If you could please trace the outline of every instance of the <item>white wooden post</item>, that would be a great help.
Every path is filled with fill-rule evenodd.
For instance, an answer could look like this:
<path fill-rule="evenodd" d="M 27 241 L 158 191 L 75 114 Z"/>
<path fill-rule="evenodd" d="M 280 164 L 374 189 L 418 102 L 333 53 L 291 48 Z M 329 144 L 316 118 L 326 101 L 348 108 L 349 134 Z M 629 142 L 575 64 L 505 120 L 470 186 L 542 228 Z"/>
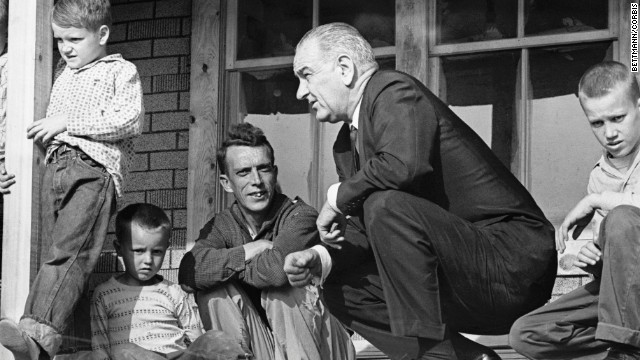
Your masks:
<path fill-rule="evenodd" d="M 31 279 L 35 274 L 37 264 L 33 255 L 37 253 L 39 241 L 39 183 L 42 154 L 26 136 L 26 127 L 33 121 L 44 117 L 49 96 L 52 72 L 52 40 L 49 15 L 54 0 L 10 0 L 9 8 L 8 71 L 8 98 L 7 121 L 6 162 L 7 171 L 16 175 L 16 183 L 11 190 L 11 194 L 4 197 L 4 218 L 2 264 L 1 316 L 18 321 L 22 314 Z M 13 359 L 12 354 L 0 346 L 0 359 Z"/>

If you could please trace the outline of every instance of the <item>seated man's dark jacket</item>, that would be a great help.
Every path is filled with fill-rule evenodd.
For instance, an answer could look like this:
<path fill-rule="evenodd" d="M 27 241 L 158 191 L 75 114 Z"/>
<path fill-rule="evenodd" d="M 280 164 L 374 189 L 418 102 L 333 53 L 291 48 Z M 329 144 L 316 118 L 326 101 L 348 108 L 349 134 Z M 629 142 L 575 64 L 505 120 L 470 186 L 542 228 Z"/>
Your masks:
<path fill-rule="evenodd" d="M 260 309 L 260 289 L 289 286 L 288 280 L 283 268 L 285 256 L 290 253 L 308 248 L 320 242 L 316 226 L 317 211 L 298 198 L 292 200 L 282 194 L 276 194 L 266 220 L 254 239 L 272 240 L 273 248 L 265 251 L 246 262 L 243 245 L 254 241 L 251 237 L 238 204 L 234 202 L 231 207 L 220 212 L 203 227 L 194 246 L 182 259 L 179 270 L 179 283 L 187 285 L 196 290 L 207 290 L 229 281 L 235 281 L 243 286 L 258 309 Z"/>

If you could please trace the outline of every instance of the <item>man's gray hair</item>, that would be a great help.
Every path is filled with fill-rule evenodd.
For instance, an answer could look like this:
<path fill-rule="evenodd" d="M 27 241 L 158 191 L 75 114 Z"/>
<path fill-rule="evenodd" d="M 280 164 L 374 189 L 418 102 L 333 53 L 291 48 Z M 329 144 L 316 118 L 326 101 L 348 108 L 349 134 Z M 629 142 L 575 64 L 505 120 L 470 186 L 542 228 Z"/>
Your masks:
<path fill-rule="evenodd" d="M 319 26 L 307 32 L 299 42 L 296 48 L 296 53 L 307 41 L 316 40 L 323 55 L 323 60 L 329 61 L 334 59 L 341 54 L 346 54 L 350 56 L 360 71 L 366 71 L 372 68 L 379 68 L 375 59 L 372 47 L 354 27 L 345 23 L 337 22 Z"/>

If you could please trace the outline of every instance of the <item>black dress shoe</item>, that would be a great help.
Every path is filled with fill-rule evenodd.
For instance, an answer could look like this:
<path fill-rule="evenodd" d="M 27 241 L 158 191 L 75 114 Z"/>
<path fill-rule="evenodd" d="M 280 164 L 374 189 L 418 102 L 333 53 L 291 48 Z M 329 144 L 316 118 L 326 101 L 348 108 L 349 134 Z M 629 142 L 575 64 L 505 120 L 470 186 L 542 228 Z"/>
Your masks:
<path fill-rule="evenodd" d="M 490 348 L 473 341 L 457 333 L 452 333 L 451 338 L 452 344 L 455 350 L 458 360 L 501 360 L 500 356 Z"/>
<path fill-rule="evenodd" d="M 613 345 L 609 350 L 604 360 L 640 360 L 640 349 L 631 346 L 627 346 Z"/>

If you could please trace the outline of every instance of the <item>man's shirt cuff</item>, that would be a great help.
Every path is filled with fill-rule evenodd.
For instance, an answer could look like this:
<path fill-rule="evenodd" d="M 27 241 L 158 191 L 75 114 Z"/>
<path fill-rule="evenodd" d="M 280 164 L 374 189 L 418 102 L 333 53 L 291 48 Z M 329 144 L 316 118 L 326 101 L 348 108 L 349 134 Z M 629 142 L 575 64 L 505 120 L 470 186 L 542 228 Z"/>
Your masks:
<path fill-rule="evenodd" d="M 335 183 L 328 188 L 327 195 L 327 201 L 333 210 L 339 213 L 341 213 L 337 206 L 337 196 L 339 187 L 342 183 Z"/>
<path fill-rule="evenodd" d="M 320 285 L 322 285 L 326 279 L 330 272 L 332 267 L 332 260 L 330 255 L 328 251 L 324 246 L 320 245 L 315 245 L 310 249 L 316 250 L 318 253 L 321 261 L 321 265 L 322 271 L 320 279 Z"/>

